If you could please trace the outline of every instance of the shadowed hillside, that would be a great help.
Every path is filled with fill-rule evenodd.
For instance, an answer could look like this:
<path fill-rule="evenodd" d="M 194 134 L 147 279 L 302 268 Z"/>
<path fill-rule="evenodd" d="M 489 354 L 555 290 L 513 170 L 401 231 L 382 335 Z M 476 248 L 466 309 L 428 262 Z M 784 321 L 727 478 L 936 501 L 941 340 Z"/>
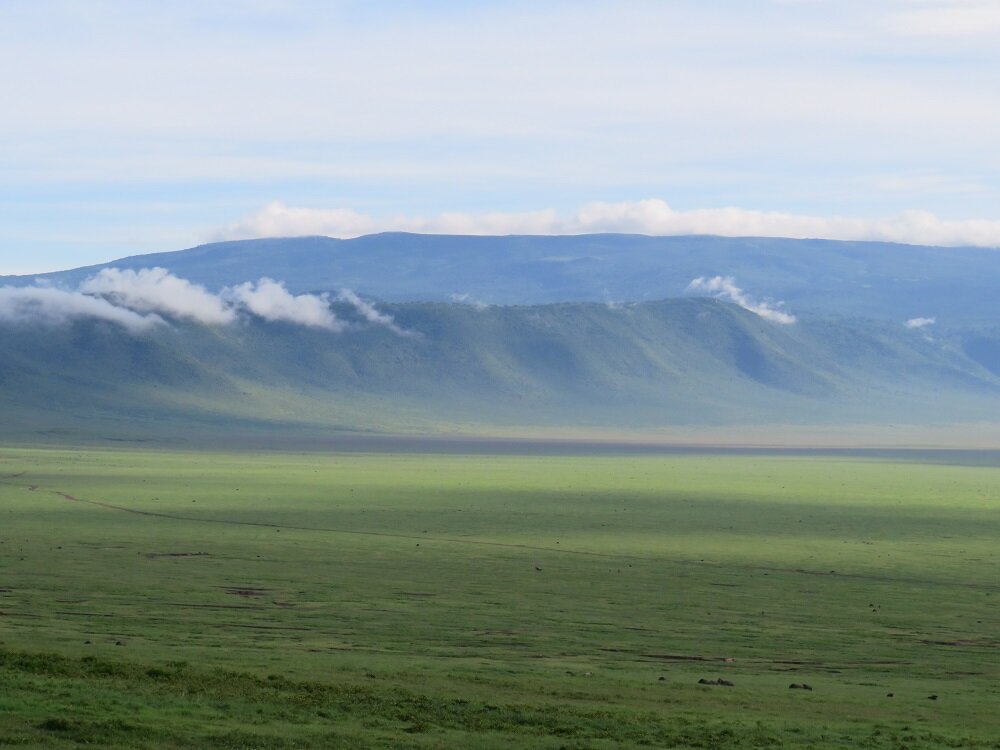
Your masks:
<path fill-rule="evenodd" d="M 344 304 L 336 309 L 350 327 L 341 333 L 251 318 L 234 325 L 212 327 L 174 321 L 141 334 L 129 334 L 116 325 L 85 319 L 55 327 L 6 324 L 0 329 L 2 402 L 7 431 L 110 430 L 133 424 L 176 434 L 198 424 L 232 430 L 248 424 L 277 424 L 383 430 L 422 430 L 453 426 L 519 425 L 644 427 L 690 425 L 976 420 L 1000 404 L 999 337 L 984 332 L 933 337 L 895 324 L 808 316 L 791 326 L 776 325 L 734 305 L 706 299 L 683 299 L 618 306 L 584 303 L 483 308 L 435 303 L 386 305 L 399 330 L 367 323 Z"/>

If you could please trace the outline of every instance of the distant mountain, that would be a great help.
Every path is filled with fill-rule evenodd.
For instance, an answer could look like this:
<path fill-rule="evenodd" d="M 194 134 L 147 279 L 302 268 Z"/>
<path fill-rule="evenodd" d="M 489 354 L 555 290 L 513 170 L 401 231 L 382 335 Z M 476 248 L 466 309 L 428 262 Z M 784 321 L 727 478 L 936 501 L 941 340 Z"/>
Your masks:
<path fill-rule="evenodd" d="M 137 430 L 182 437 L 207 426 L 233 430 L 245 425 L 290 425 L 376 430 L 434 430 L 455 426 L 542 425 L 635 427 L 793 423 L 958 422 L 1000 413 L 1000 328 L 927 334 L 892 322 L 805 315 L 793 326 L 774 325 L 735 305 L 707 299 L 678 299 L 617 306 L 581 302 L 484 308 L 431 302 L 385 305 L 401 332 L 366 322 L 346 304 L 336 312 L 353 325 L 340 333 L 251 318 L 235 324 L 210 327 L 177 321 L 134 335 L 113 324 L 85 318 L 61 325 L 6 323 L 0 327 L 0 434 L 114 435 Z"/>
<path fill-rule="evenodd" d="M 784 300 L 790 312 L 863 317 L 898 323 L 914 318 L 935 318 L 942 327 L 987 327 L 1000 323 L 996 293 L 1000 270 L 1000 251 L 993 249 L 923 247 L 883 243 L 695 236 L 663 237 L 620 235 L 468 237 L 389 233 L 344 240 L 316 237 L 222 242 L 180 251 L 130 257 L 99 266 L 41 275 L 51 282 L 75 285 L 104 266 L 135 269 L 157 265 L 214 289 L 266 276 L 283 281 L 295 292 L 347 288 L 390 302 L 461 300 L 501 305 L 583 301 L 645 301 L 684 296 L 690 282 L 697 277 L 730 276 L 749 294 L 758 299 Z M 29 285 L 37 277 L 6 277 L 0 283 Z"/>

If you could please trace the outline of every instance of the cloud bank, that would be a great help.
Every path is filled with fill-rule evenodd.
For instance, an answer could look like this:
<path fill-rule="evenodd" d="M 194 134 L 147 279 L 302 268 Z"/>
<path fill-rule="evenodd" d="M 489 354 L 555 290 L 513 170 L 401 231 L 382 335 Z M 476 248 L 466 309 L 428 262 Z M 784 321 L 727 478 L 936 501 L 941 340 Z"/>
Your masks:
<path fill-rule="evenodd" d="M 793 315 L 778 309 L 783 303 L 772 304 L 766 301 L 755 301 L 748 297 L 742 289 L 736 285 L 734 277 L 715 276 L 710 278 L 700 277 L 693 279 L 687 287 L 689 291 L 709 293 L 718 298 L 725 299 L 769 321 L 785 325 L 795 324 L 797 318 Z"/>
<path fill-rule="evenodd" d="M 162 267 L 136 270 L 106 268 L 80 285 L 79 290 L 83 295 L 99 295 L 118 306 L 138 311 L 162 313 L 211 325 L 229 324 L 236 319 L 236 311 L 225 304 L 220 297 L 210 293 L 203 287 L 172 274 Z"/>
<path fill-rule="evenodd" d="M 676 210 L 666 202 L 657 198 L 628 202 L 593 202 L 564 217 L 552 209 L 514 213 L 442 213 L 434 217 L 406 216 L 378 218 L 346 208 L 301 208 L 274 201 L 256 213 L 220 230 L 214 240 L 318 235 L 346 238 L 387 231 L 473 235 L 627 233 L 668 236 L 695 234 L 727 236 L 754 236 L 882 241 L 925 245 L 1000 247 L 1000 221 L 983 219 L 947 220 L 928 212 L 912 210 L 881 218 L 827 217 L 739 208 L 735 207 Z"/>
<path fill-rule="evenodd" d="M 20 287 L 0 286 L 0 322 L 45 324 L 50 325 L 66 323 L 79 318 L 92 318 L 116 324 L 134 335 L 168 323 L 163 317 L 193 321 L 206 325 L 231 325 L 248 314 L 269 321 L 283 322 L 340 332 L 349 325 L 338 319 L 331 308 L 329 295 L 302 294 L 293 296 L 282 283 L 266 277 L 223 289 L 217 294 L 159 267 L 136 270 L 108 268 L 87 279 L 75 289 L 61 289 L 48 286 Z M 391 316 L 382 312 L 350 290 L 344 289 L 336 299 L 351 305 L 367 323 L 385 327 L 400 335 L 411 335 L 396 324 Z"/>
<path fill-rule="evenodd" d="M 63 324 L 79 318 L 92 318 L 120 325 L 131 333 L 141 333 L 164 323 L 163 319 L 154 314 L 143 315 L 130 309 L 116 305 L 106 299 L 77 292 L 39 286 L 26 288 L 4 286 L 0 288 L 0 321 L 18 323 L 40 323 L 50 325 Z"/>
<path fill-rule="evenodd" d="M 255 315 L 267 320 L 288 322 L 335 331 L 343 330 L 345 324 L 338 320 L 330 309 L 328 295 L 292 295 L 283 284 L 266 277 L 255 283 L 248 282 L 223 290 L 222 298 L 237 306 L 242 306 Z"/>

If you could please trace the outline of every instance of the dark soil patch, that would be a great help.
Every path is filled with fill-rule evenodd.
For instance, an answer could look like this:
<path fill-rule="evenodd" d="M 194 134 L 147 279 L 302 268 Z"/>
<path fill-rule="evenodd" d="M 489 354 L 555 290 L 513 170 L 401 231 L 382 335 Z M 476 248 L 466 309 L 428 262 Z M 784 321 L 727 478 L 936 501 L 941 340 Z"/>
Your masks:
<path fill-rule="evenodd" d="M 182 552 L 144 553 L 144 557 L 151 559 L 161 558 L 165 557 L 170 558 L 205 557 L 212 557 L 210 553 L 198 551 L 200 552 Z"/>
<path fill-rule="evenodd" d="M 694 661 L 698 662 L 729 661 L 727 657 L 714 657 L 694 655 L 660 654 L 647 653 L 640 655 L 646 658 L 670 661 Z M 604 651 L 624 651 L 620 649 L 601 649 Z"/>
<path fill-rule="evenodd" d="M 275 590 L 274 589 L 264 588 L 242 587 L 221 587 L 225 592 L 232 595 L 243 597 L 261 597 Z"/>
<path fill-rule="evenodd" d="M 236 609 L 243 610 L 259 610 L 263 607 L 256 605 L 242 604 L 244 605 L 230 604 L 226 605 L 222 604 L 181 603 L 175 606 L 191 608 L 208 609 L 221 609 L 232 610 Z"/>

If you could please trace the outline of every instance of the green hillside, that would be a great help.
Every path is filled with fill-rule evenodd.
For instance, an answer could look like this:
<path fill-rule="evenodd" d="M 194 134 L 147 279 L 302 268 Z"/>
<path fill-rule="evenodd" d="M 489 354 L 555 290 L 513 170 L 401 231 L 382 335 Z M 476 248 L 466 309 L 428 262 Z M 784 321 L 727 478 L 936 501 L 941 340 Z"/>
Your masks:
<path fill-rule="evenodd" d="M 60 326 L 4 325 L 0 330 L 0 402 L 7 434 L 151 434 L 180 437 L 198 430 L 239 431 L 279 425 L 359 430 L 410 431 L 508 426 L 649 427 L 683 425 L 947 422 L 978 420 L 1000 405 L 999 334 L 987 331 L 931 336 L 888 323 L 815 317 L 790 326 L 774 325 L 736 306 L 709 299 L 681 299 L 614 307 L 591 303 L 483 308 L 429 302 L 386 306 L 403 332 L 354 318 L 349 329 L 340 333 L 256 319 L 214 328 L 176 321 L 138 336 L 108 323 L 85 319 Z M 351 320 L 351 308 L 344 306 L 337 315 Z"/>

